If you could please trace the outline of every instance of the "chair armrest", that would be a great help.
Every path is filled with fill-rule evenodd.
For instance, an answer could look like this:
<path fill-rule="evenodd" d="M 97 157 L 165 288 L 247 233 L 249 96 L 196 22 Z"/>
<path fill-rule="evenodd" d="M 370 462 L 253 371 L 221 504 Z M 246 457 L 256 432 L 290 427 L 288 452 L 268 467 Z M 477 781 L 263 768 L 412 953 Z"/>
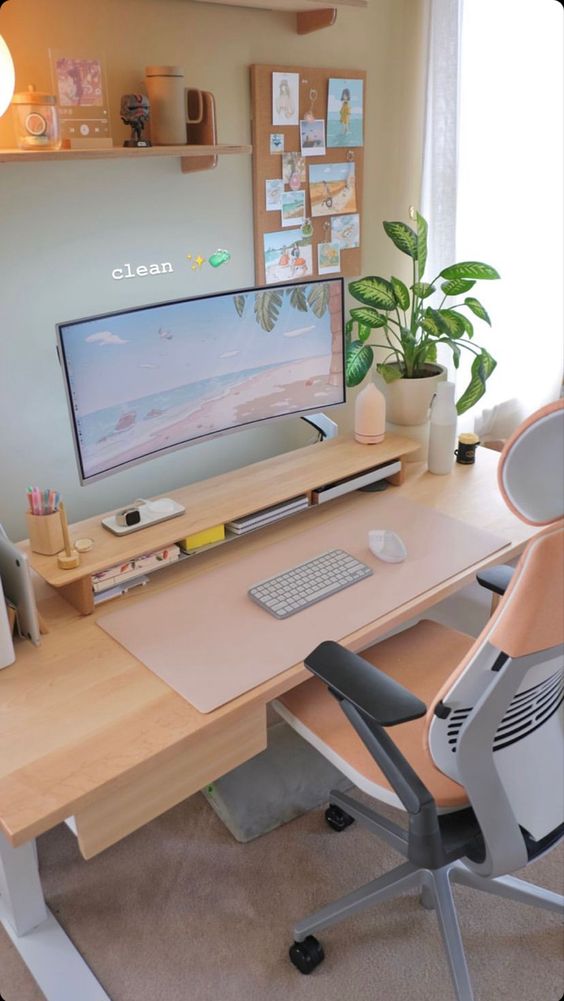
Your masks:
<path fill-rule="evenodd" d="M 500 565 L 491 567 L 479 572 L 476 576 L 478 583 L 489 590 L 499 595 L 504 595 L 512 578 L 515 568 L 507 565 Z"/>
<path fill-rule="evenodd" d="M 384 727 L 389 727 L 421 717 L 427 712 L 425 704 L 400 684 L 356 654 L 350 651 L 333 641 L 324 641 L 305 658 L 305 664 L 310 671 L 321 679 L 338 699 L 345 699 L 376 723 Z"/>
<path fill-rule="evenodd" d="M 409 815 L 408 858 L 416 867 L 435 868 L 445 865 L 448 860 L 443 846 L 434 798 L 384 728 L 418 718 L 426 712 L 425 704 L 405 688 L 362 658 L 332 641 L 324 641 L 304 659 L 309 670 L 323 681 L 340 703 L 341 708 L 394 790 Z"/>

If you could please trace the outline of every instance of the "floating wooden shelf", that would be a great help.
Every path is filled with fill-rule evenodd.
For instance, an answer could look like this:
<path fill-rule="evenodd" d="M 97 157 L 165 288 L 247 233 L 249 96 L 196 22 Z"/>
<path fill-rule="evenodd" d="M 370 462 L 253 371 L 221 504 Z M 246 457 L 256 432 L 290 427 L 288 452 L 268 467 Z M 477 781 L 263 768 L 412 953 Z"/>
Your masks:
<path fill-rule="evenodd" d="M 306 34 L 334 24 L 336 19 L 338 7 L 349 8 L 366 8 L 369 0 L 333 0 L 329 3 L 325 0 L 198 0 L 196 2 L 221 4 L 230 6 L 249 7 L 257 9 L 283 11 L 296 13 L 296 29 L 298 34 Z"/>
<path fill-rule="evenodd" d="M 248 145 L 217 144 L 217 145 L 157 146 L 143 148 L 118 147 L 93 149 L 64 149 L 57 151 L 50 150 L 40 151 L 23 151 L 15 149 L 0 149 L 0 163 L 32 162 L 36 161 L 69 162 L 92 159 L 142 159 L 156 157 L 176 157 L 180 159 L 182 172 L 188 172 L 195 158 L 239 154 L 252 154 L 252 147 Z"/>

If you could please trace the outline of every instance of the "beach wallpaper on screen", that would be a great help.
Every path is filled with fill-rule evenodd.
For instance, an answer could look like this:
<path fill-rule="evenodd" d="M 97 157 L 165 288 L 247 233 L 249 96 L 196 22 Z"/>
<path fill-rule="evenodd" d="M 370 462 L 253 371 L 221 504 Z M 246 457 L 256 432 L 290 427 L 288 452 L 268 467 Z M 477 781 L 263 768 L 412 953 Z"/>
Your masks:
<path fill-rule="evenodd" d="M 331 281 L 187 300 L 61 325 L 60 333 L 64 352 L 83 475 L 85 479 L 197 438 L 267 418 L 343 402 L 342 365 L 342 330 L 332 330 L 329 296 Z"/>

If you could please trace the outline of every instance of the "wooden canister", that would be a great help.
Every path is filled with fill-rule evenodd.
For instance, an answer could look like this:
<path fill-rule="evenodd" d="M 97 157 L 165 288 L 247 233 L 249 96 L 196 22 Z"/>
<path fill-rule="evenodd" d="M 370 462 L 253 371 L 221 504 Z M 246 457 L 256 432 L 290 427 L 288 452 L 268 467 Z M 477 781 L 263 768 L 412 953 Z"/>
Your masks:
<path fill-rule="evenodd" d="M 145 70 L 145 81 L 150 104 L 150 117 L 151 139 L 153 145 L 185 145 L 187 141 L 187 133 L 185 103 L 185 84 L 183 70 L 177 66 L 147 66 Z"/>
<path fill-rule="evenodd" d="M 44 555 L 54 555 L 60 552 L 64 546 L 63 534 L 59 510 L 47 515 L 34 515 L 30 513 L 26 513 L 30 546 L 33 552 Z"/>

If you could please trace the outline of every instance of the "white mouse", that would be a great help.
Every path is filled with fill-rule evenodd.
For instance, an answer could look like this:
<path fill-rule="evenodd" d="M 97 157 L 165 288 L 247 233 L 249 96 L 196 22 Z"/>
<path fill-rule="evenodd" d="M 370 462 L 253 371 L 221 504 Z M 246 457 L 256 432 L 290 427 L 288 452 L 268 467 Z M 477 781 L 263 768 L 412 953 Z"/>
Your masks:
<path fill-rule="evenodd" d="M 389 530 L 371 530 L 369 533 L 369 547 L 371 551 L 376 557 L 385 562 L 394 563 L 402 562 L 407 557 L 407 550 L 404 543 L 398 534 Z"/>

